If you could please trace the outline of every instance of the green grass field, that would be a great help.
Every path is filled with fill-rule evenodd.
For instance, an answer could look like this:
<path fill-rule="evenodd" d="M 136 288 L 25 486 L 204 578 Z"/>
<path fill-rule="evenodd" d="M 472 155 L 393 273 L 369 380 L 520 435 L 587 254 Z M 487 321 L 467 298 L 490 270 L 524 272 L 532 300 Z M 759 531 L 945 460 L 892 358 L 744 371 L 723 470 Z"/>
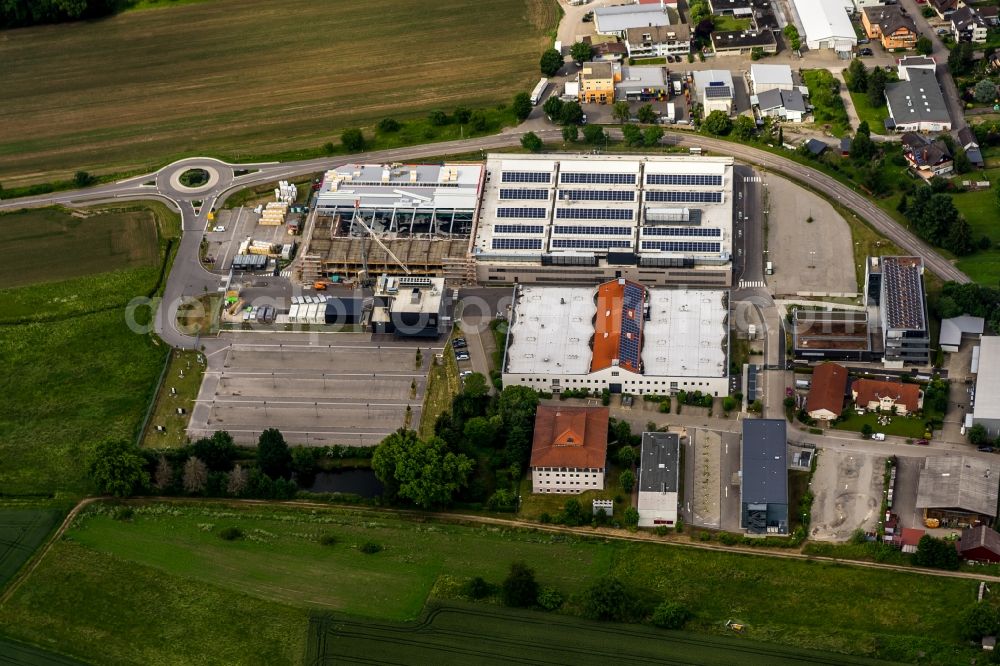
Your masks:
<path fill-rule="evenodd" d="M 863 426 L 867 424 L 871 426 L 874 432 L 880 432 L 890 435 L 905 437 L 915 439 L 924 439 L 925 430 L 924 419 L 915 416 L 911 417 L 892 416 L 892 422 L 887 425 L 879 425 L 878 420 L 878 415 L 874 413 L 866 413 L 860 416 L 852 409 L 847 409 L 843 413 L 844 420 L 834 425 L 836 429 L 860 432 Z"/>
<path fill-rule="evenodd" d="M 750 19 L 742 19 L 727 15 L 718 15 L 712 17 L 715 27 L 715 31 L 741 31 L 749 29 L 751 24 Z"/>
<path fill-rule="evenodd" d="M 62 510 L 51 508 L 5 505 L 0 505 L 0 589 L 4 588 L 59 523 L 65 514 Z"/>
<path fill-rule="evenodd" d="M 125 319 L 125 305 L 133 298 L 154 292 L 160 278 L 162 253 L 166 250 L 167 239 L 179 233 L 179 218 L 157 203 L 139 217 L 152 229 L 154 246 L 161 249 L 147 265 L 0 291 L 0 300 L 6 305 L 0 324 L 0 341 L 5 371 L 0 378 L 0 488 L 7 495 L 83 494 L 91 489 L 85 475 L 85 463 L 93 444 L 105 437 L 134 438 L 163 364 L 166 347 L 158 344 L 149 336 L 131 331 Z M 46 259 L 54 270 L 75 262 L 75 254 L 64 252 Z"/>
<path fill-rule="evenodd" d="M 888 112 L 887 107 L 884 103 L 878 107 L 874 107 L 870 104 L 867 94 L 850 92 L 850 96 L 855 109 L 861 121 L 867 121 L 872 134 L 884 134 L 885 132 L 883 121 L 888 117 Z"/>
<path fill-rule="evenodd" d="M 319 150 L 328 140 L 336 144 L 344 127 L 366 127 L 368 136 L 378 120 L 423 118 L 432 109 L 450 111 L 457 106 L 492 108 L 531 88 L 538 78 L 538 59 L 558 21 L 558 5 L 550 0 L 446 0 L 418 5 L 400 0 L 374 0 L 363 5 L 292 0 L 277 5 L 269 0 L 215 0 L 150 11 L 129 11 L 103 20 L 5 31 L 0 47 L 0 86 L 5 92 L 0 112 L 0 182 L 7 187 L 66 179 L 80 168 L 94 174 L 129 172 L 163 164 L 182 156 L 209 155 L 238 160 Z"/>
<path fill-rule="evenodd" d="M 729 666 L 737 663 L 749 666 L 780 666 L 796 664 L 874 664 L 874 661 L 756 642 L 733 636 L 708 636 L 630 625 L 599 623 L 576 618 L 529 611 L 514 611 L 480 605 L 452 603 L 433 607 L 419 623 L 407 624 L 365 621 L 351 618 L 315 617 L 311 624 L 306 664 L 329 664 L 355 660 L 379 663 L 413 663 L 502 665 L 528 659 L 539 663 L 593 665 L 640 663 Z"/>
<path fill-rule="evenodd" d="M 586 539 L 499 526 L 464 526 L 361 510 L 171 503 L 135 504 L 132 521 L 115 520 L 111 505 L 97 505 L 88 509 L 0 612 L 0 622 L 12 637 L 44 645 L 60 645 L 76 657 L 110 663 L 183 663 L 198 649 L 200 663 L 244 663 L 264 649 L 275 664 L 299 658 L 305 646 L 307 615 L 321 610 L 386 622 L 418 619 L 430 595 L 446 600 L 463 581 L 478 575 L 498 584 L 512 561 L 524 560 L 536 569 L 538 580 L 566 595 L 566 613 L 580 610 L 579 590 L 608 573 L 620 576 L 650 600 L 677 599 L 693 611 L 691 641 L 706 639 L 705 634 L 728 635 L 723 623 L 730 618 L 748 624 L 745 639 L 910 662 L 949 663 L 971 654 L 960 641 L 959 613 L 975 599 L 976 582 L 819 563 L 638 543 Z M 247 537 L 238 541 L 222 541 L 219 530 L 237 525 Z M 357 546 L 371 540 L 386 548 L 376 555 L 363 555 Z M 321 535 L 335 534 L 337 545 L 321 546 Z"/>
<path fill-rule="evenodd" d="M 996 287 L 1000 282 L 1000 225 L 996 224 L 1000 213 L 996 191 L 1000 184 L 1000 148 L 986 148 L 983 153 L 988 167 L 982 172 L 957 176 L 955 180 L 988 180 L 994 185 L 987 189 L 953 195 L 955 205 L 969 223 L 973 231 L 973 238 L 977 241 L 984 236 L 990 237 L 994 248 L 985 251 L 981 250 L 972 255 L 959 260 L 957 266 L 974 280 L 988 286 Z"/>
<path fill-rule="evenodd" d="M 187 444 L 186 428 L 198 394 L 204 374 L 204 366 L 199 362 L 199 358 L 204 358 L 201 352 L 189 350 L 173 350 L 162 386 L 157 396 L 155 405 L 141 443 L 143 447 L 156 449 L 182 447 Z M 155 430 L 156 424 L 165 427 L 167 431 L 162 433 Z M 187 413 L 181 416 L 176 411 L 179 407 L 184 408 Z M 175 389 L 177 393 L 171 393 L 171 388 Z"/>

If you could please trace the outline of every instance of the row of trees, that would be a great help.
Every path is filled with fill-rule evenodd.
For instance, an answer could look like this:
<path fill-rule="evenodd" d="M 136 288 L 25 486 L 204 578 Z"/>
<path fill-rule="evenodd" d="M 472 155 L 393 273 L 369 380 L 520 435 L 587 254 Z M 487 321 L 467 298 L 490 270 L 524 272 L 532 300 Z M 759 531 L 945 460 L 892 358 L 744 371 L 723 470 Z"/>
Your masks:
<path fill-rule="evenodd" d="M 133 3 L 129 0 L 0 0 L 0 29 L 52 23 L 66 22 L 103 17 L 121 10 Z"/>
<path fill-rule="evenodd" d="M 845 77 L 848 89 L 852 92 L 866 94 L 870 105 L 874 107 L 879 107 L 886 104 L 884 95 L 887 82 L 898 80 L 898 76 L 888 73 L 884 68 L 876 66 L 870 72 L 860 59 L 854 59 L 849 66 Z"/>
<path fill-rule="evenodd" d="M 955 206 L 951 196 L 942 192 L 936 191 L 933 186 L 918 187 L 911 198 L 903 197 L 898 208 L 907 218 L 915 232 L 922 238 L 928 242 L 958 255 L 965 255 L 974 251 L 975 247 L 971 227 Z"/>

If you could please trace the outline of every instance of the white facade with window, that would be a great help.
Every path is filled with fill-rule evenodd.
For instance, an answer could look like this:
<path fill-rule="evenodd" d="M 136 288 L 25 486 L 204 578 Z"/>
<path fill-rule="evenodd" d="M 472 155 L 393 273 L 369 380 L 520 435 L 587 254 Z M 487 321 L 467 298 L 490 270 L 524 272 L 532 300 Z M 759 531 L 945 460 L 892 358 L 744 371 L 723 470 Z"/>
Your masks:
<path fill-rule="evenodd" d="M 605 468 L 532 467 L 532 493 L 578 493 L 590 490 L 603 489 L 605 480 Z"/>

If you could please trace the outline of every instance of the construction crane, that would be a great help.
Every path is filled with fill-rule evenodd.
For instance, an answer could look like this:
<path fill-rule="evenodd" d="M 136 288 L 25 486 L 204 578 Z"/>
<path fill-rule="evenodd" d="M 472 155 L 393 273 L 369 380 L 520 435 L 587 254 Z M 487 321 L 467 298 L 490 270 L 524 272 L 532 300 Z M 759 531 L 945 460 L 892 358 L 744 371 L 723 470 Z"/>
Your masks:
<path fill-rule="evenodd" d="M 364 220 L 360 208 L 360 202 L 356 199 L 354 217 L 352 221 L 360 224 L 371 238 L 381 247 L 391 259 L 400 266 L 406 275 L 410 275 L 411 271 L 408 268 L 388 247 L 385 243 L 383 243 L 376 233 Z M 367 253 L 367 246 L 362 236 L 362 259 L 366 279 L 368 274 Z"/>

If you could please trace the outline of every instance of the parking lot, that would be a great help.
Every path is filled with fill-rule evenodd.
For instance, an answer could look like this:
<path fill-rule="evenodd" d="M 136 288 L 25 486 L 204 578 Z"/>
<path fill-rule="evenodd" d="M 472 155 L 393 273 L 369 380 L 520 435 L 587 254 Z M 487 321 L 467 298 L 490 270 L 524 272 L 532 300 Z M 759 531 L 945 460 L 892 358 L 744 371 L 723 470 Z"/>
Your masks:
<path fill-rule="evenodd" d="M 440 341 L 373 340 L 369 334 L 335 334 L 294 339 L 258 334 L 232 334 L 233 343 L 211 359 L 189 424 L 189 437 L 197 438 L 218 430 L 228 430 L 238 443 L 255 443 L 261 431 L 272 426 L 282 431 L 290 442 L 309 445 L 374 445 L 391 432 L 407 424 L 414 428 L 419 422 L 427 375 L 433 355 L 442 351 Z M 421 357 L 417 364 L 417 349 Z"/>
<path fill-rule="evenodd" d="M 853 452 L 840 452 L 827 447 L 818 457 L 816 470 L 811 485 L 814 495 L 810 539 L 821 541 L 847 541 L 856 529 L 867 531 L 874 530 L 878 522 L 883 490 L 885 457 Z"/>

